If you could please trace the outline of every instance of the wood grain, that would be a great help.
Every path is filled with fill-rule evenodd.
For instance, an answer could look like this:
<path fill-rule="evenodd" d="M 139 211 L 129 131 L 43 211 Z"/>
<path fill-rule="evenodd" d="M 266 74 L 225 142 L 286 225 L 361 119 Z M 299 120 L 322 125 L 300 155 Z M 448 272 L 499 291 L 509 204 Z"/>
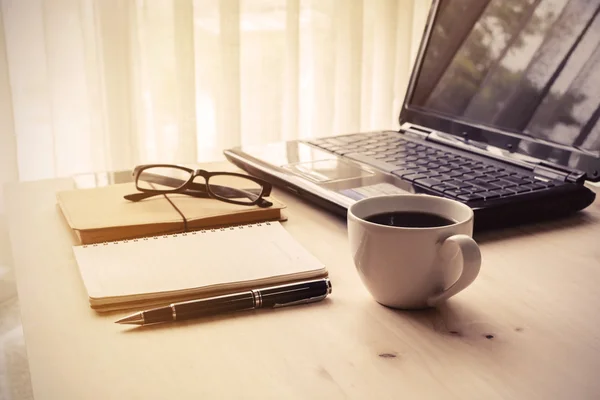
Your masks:
<path fill-rule="evenodd" d="M 70 246 L 75 242 L 56 207 L 54 192 L 72 187 L 71 179 L 22 183 L 8 188 L 8 206 L 11 239 L 35 399 L 197 399 L 201 398 L 322 399 L 441 399 L 593 399 L 600 395 L 600 325 L 598 309 L 600 302 L 600 204 L 598 200 L 585 211 L 567 219 L 478 235 L 483 257 L 482 272 L 474 284 L 438 309 L 408 313 L 387 308 L 373 301 L 356 274 L 349 252 L 344 220 L 320 211 L 285 193 L 275 193 L 287 206 L 288 220 L 282 225 L 310 251 L 327 265 L 333 285 L 333 295 L 320 303 L 284 309 L 258 311 L 162 326 L 131 328 L 112 323 L 123 314 L 98 315 L 89 307 Z"/>

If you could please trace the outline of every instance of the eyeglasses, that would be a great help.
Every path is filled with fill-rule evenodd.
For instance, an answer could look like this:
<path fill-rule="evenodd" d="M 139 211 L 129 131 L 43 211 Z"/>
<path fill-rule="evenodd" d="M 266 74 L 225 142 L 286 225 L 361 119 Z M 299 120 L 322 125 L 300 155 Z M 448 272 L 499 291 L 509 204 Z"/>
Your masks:
<path fill-rule="evenodd" d="M 136 188 L 141 192 L 124 196 L 125 199 L 136 202 L 153 196 L 171 193 L 183 194 L 201 198 L 212 198 L 229 203 L 243 205 L 256 205 L 263 208 L 273 206 L 271 202 L 263 198 L 270 195 L 272 187 L 270 183 L 255 177 L 238 173 L 224 172 L 211 172 L 200 169 L 196 170 L 176 165 L 166 164 L 149 164 L 136 166 L 133 172 Z M 204 179 L 204 183 L 195 182 L 199 176 Z"/>

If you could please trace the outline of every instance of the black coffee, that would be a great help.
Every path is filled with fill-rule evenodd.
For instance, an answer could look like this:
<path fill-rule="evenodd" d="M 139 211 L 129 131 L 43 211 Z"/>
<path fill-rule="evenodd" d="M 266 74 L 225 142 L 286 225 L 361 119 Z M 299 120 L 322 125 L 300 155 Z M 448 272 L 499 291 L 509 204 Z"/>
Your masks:
<path fill-rule="evenodd" d="M 374 214 L 365 218 L 366 221 L 382 225 L 400 227 L 415 227 L 419 228 L 437 227 L 449 225 L 456 223 L 457 222 L 447 218 L 436 214 L 423 212 L 407 212 L 390 212 Z"/>

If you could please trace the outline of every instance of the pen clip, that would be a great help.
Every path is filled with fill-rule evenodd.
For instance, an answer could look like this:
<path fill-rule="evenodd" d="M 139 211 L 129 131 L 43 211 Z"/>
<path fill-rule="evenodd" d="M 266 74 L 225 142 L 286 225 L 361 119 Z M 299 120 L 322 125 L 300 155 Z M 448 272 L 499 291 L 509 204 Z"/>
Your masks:
<path fill-rule="evenodd" d="M 323 295 L 314 297 L 293 301 L 286 303 L 277 303 L 273 305 L 273 308 L 278 308 L 288 306 L 303 304 L 315 302 L 317 302 L 324 299 L 328 295 L 326 294 Z"/>

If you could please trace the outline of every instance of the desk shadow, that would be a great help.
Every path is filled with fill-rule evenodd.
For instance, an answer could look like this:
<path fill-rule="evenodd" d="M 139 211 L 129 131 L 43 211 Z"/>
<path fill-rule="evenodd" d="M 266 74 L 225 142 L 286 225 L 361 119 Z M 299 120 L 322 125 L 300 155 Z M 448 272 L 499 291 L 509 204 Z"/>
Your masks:
<path fill-rule="evenodd" d="M 447 302 L 437 307 L 419 310 L 397 310 L 386 307 L 391 312 L 419 327 L 433 332 L 442 336 L 454 337 L 471 342 L 483 340 L 489 341 L 500 340 L 506 335 L 506 328 L 501 328 L 493 323 L 487 315 L 482 315 L 465 305 L 452 302 Z M 513 331 L 518 332 L 523 331 L 523 327 L 515 326 Z"/>
<path fill-rule="evenodd" d="M 258 317 L 258 314 L 263 314 L 265 310 L 252 310 L 254 311 L 249 311 L 232 314 L 225 314 L 217 316 L 196 318 L 188 320 L 167 322 L 163 323 L 144 325 L 123 325 L 124 329 L 120 333 L 127 334 L 142 333 L 142 332 L 166 330 L 183 329 L 195 325 L 206 325 L 223 322 L 229 320 L 235 319 L 254 318 Z"/>

